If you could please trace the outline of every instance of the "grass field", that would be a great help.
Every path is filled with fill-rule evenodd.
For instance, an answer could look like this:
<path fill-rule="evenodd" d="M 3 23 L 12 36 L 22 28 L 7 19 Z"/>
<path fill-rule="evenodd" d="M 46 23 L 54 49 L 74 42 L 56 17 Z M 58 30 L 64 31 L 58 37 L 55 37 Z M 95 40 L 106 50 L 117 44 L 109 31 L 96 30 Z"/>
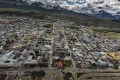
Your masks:
<path fill-rule="evenodd" d="M 120 29 L 109 29 L 111 28 L 98 27 L 99 28 L 94 28 L 93 31 L 97 34 L 98 34 L 102 36 L 107 36 L 105 37 L 116 39 L 120 39 Z"/>

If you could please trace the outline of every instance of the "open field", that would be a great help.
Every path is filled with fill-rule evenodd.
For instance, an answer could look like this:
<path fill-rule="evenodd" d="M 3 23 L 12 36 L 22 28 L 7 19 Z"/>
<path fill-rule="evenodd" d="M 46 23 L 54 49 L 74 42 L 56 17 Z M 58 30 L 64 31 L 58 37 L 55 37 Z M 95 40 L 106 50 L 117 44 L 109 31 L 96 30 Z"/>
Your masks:
<path fill-rule="evenodd" d="M 102 35 L 100 36 L 105 36 L 109 38 L 113 38 L 118 39 L 120 38 L 120 29 L 112 29 L 106 28 L 100 27 L 102 28 L 98 27 L 100 28 L 94 28 L 93 31 L 97 34 Z"/>

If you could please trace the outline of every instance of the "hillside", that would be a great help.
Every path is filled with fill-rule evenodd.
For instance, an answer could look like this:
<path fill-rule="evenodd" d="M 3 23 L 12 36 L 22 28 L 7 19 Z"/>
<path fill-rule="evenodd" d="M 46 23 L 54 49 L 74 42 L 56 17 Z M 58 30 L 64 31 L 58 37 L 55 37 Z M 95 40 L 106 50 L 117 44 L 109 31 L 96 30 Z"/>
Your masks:
<path fill-rule="evenodd" d="M 0 14 L 10 14 L 23 15 L 36 18 L 41 18 L 43 19 L 49 16 L 60 19 L 64 19 L 76 22 L 76 24 L 80 24 L 85 25 L 99 27 L 97 26 L 107 27 L 114 28 L 118 28 L 120 27 L 119 24 L 120 26 L 120 21 L 114 20 L 105 19 L 101 19 L 94 17 L 83 14 L 72 12 L 74 11 L 69 11 L 61 8 L 58 6 L 56 6 L 52 9 L 47 9 L 40 6 L 41 5 L 43 4 L 38 3 L 40 4 L 36 3 L 32 4 L 32 6 L 30 5 L 25 4 L 27 3 L 22 4 L 20 3 L 18 4 L 17 2 L 17 4 L 0 2 Z M 39 6 L 39 7 L 36 6 L 40 5 Z"/>

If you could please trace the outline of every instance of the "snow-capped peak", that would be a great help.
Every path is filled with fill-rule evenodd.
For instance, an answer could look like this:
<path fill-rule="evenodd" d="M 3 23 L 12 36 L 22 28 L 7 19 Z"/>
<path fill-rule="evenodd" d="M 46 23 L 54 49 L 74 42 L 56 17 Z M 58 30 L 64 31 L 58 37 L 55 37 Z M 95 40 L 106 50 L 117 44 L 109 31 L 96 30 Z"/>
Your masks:
<path fill-rule="evenodd" d="M 118 0 L 22 0 L 25 1 L 31 4 L 32 3 L 36 2 L 40 2 L 46 5 L 50 5 L 53 6 L 58 5 L 62 8 L 63 8 L 77 12 L 82 13 L 86 13 L 93 14 L 98 12 L 102 10 L 107 12 L 113 15 L 120 15 L 120 14 L 117 13 L 120 13 L 120 1 Z"/>

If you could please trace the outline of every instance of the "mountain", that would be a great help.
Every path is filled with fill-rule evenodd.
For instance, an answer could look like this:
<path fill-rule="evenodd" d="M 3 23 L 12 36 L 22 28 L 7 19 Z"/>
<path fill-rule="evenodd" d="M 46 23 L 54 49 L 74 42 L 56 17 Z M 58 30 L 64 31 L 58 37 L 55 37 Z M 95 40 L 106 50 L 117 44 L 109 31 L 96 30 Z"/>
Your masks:
<path fill-rule="evenodd" d="M 100 18 L 113 19 L 120 20 L 120 0 L 0 0 L 0 2 L 3 2 L 13 4 L 21 5 L 37 8 L 41 8 L 42 6 L 42 8 L 60 10 L 62 9 L 63 11 L 63 9 L 73 11 L 79 13 L 88 14 L 86 15 L 94 16 Z"/>
<path fill-rule="evenodd" d="M 61 6 L 55 5 L 57 6 L 45 5 L 44 4 L 40 2 L 36 2 L 29 4 L 28 2 L 21 0 L 0 0 L 0 7 L 5 8 L 15 8 L 24 9 L 29 10 L 27 9 L 31 10 L 35 10 L 40 11 L 40 10 L 49 11 L 59 11 L 64 10 L 66 9 L 59 7 Z"/>
<path fill-rule="evenodd" d="M 45 5 L 49 5 L 54 6 L 58 5 L 62 8 L 69 10 L 74 11 L 78 13 L 82 13 L 85 14 L 90 15 L 101 18 L 114 19 L 120 19 L 118 16 L 120 16 L 120 0 L 23 0 L 29 3 L 30 4 L 36 2 L 40 2 L 44 4 Z"/>
<path fill-rule="evenodd" d="M 45 4 L 46 3 L 36 1 L 32 2 L 28 2 L 29 0 L 28 1 L 18 0 L 0 0 L 0 14 L 16 15 L 20 15 L 21 17 L 21 15 L 30 17 L 44 19 L 48 19 L 48 17 L 52 17 L 53 22 L 56 19 L 62 19 L 62 20 L 64 19 L 70 21 L 74 21 L 76 24 L 81 25 L 81 24 L 83 25 L 94 26 L 98 27 L 98 26 L 114 28 L 119 28 L 120 22 L 120 21 L 114 17 L 120 18 L 120 16 L 119 15 L 113 16 L 109 13 L 105 12 L 107 11 L 102 10 L 98 12 L 97 12 L 93 9 L 90 8 L 91 10 L 94 14 L 90 14 L 75 12 L 75 11 L 64 8 L 59 5 L 47 4 L 49 3 Z M 109 19 L 100 19 L 102 18 L 106 18 L 104 17 L 111 18 Z M 79 2 L 79 4 L 83 4 L 86 2 Z M 73 3 L 69 3 L 69 5 L 73 5 Z M 89 10 L 89 8 L 87 8 L 84 10 Z M 94 17 L 92 16 L 96 16 L 100 18 L 98 18 Z M 112 18 L 112 21 L 111 19 Z"/>
<path fill-rule="evenodd" d="M 19 7 L 17 6 L 22 7 L 22 6 L 27 9 L 28 7 L 34 9 L 32 8 L 39 10 L 44 9 L 42 8 L 48 9 L 45 11 L 59 11 L 60 13 L 60 10 L 64 10 L 73 11 L 77 13 L 87 14 L 85 15 L 87 15 L 96 17 L 101 18 L 109 19 L 120 20 L 120 1 L 118 0 L 0 0 L 1 4 L 0 2 L 0 7 L 10 7 L 10 4 L 12 8 L 14 6 Z"/>

